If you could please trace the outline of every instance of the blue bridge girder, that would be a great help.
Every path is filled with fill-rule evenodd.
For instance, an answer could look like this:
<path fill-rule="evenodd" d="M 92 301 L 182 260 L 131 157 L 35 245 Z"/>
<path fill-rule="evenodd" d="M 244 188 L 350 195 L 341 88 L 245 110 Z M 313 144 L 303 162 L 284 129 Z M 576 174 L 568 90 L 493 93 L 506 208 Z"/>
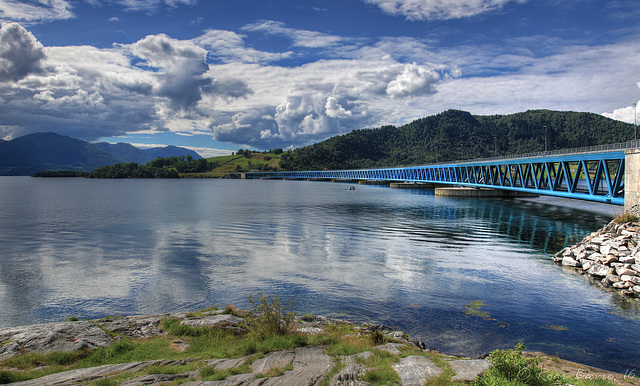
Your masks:
<path fill-rule="evenodd" d="M 264 172 L 256 172 L 246 173 L 246 178 L 311 179 L 330 180 L 356 180 L 427 183 L 457 186 L 498 189 L 600 202 L 624 206 L 625 151 L 591 153 L 544 156 L 540 157 L 469 161 L 441 164 L 386 168 L 343 170 Z"/>

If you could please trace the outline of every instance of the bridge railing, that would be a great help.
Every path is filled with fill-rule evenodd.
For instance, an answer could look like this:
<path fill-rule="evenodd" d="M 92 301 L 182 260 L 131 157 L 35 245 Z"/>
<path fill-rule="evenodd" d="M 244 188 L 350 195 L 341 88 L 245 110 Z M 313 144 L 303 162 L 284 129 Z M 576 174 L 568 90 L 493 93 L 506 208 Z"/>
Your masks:
<path fill-rule="evenodd" d="M 626 142 L 600 145 L 584 147 L 572 148 L 519 154 L 508 155 L 470 160 L 462 160 L 433 163 L 429 165 L 438 164 L 457 164 L 474 163 L 506 160 L 530 158 L 557 156 L 570 155 L 577 154 L 596 153 L 627 150 L 640 148 L 640 140 L 631 140 Z"/>

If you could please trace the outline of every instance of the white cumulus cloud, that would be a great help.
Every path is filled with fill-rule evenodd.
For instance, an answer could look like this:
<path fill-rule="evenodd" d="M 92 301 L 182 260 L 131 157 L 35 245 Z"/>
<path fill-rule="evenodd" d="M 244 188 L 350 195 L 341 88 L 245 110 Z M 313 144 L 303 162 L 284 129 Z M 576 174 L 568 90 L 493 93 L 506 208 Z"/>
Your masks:
<path fill-rule="evenodd" d="M 415 62 L 404 66 L 403 72 L 397 76 L 394 80 L 389 83 L 386 89 L 386 93 L 392 98 L 431 93 L 435 93 L 435 85 L 440 81 L 440 75 L 433 69 L 422 66 L 418 66 Z"/>
<path fill-rule="evenodd" d="M 394 15 L 401 15 L 410 20 L 454 19 L 474 16 L 480 14 L 501 9 L 505 5 L 510 2 L 518 2 L 522 4 L 523 0 L 364 0 L 367 2 L 378 6 L 385 12 Z"/>
<path fill-rule="evenodd" d="M 75 17 L 70 2 L 66 0 L 41 0 L 37 2 L 30 2 L 11 0 L 0 0 L 0 21 L 38 22 L 69 19 Z"/>

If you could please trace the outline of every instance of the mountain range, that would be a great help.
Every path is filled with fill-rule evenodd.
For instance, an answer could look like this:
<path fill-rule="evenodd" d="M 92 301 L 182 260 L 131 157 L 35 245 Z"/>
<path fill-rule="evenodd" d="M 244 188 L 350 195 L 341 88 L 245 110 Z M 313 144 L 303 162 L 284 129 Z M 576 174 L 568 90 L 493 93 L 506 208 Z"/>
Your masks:
<path fill-rule="evenodd" d="M 120 163 L 136 162 L 141 164 L 145 164 L 158 157 L 184 156 L 191 155 L 195 160 L 203 157 L 191 150 L 174 146 L 160 147 L 141 149 L 126 143 L 91 143 L 81 140 L 49 132 L 50 133 L 34 133 L 8 141 L 0 141 L 0 175 L 32 175 L 37 172 L 51 170 L 68 170 L 89 172 L 99 167 Z"/>

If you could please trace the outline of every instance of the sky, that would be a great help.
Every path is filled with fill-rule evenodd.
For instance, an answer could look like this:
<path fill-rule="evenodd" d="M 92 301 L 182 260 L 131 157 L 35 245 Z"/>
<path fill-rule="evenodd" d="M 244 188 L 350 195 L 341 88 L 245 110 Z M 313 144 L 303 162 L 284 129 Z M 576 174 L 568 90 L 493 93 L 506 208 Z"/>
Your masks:
<path fill-rule="evenodd" d="M 188 147 L 207 157 L 226 154 L 241 148 L 259 150 L 297 148 L 357 129 L 403 124 L 453 108 L 479 115 L 508 114 L 537 109 L 592 112 L 634 124 L 640 95 L 640 3 L 636 0 L 283 0 L 0 0 L 0 138 L 8 140 L 36 132 L 53 132 L 93 142 L 126 142 L 143 147 L 173 145 Z"/>

